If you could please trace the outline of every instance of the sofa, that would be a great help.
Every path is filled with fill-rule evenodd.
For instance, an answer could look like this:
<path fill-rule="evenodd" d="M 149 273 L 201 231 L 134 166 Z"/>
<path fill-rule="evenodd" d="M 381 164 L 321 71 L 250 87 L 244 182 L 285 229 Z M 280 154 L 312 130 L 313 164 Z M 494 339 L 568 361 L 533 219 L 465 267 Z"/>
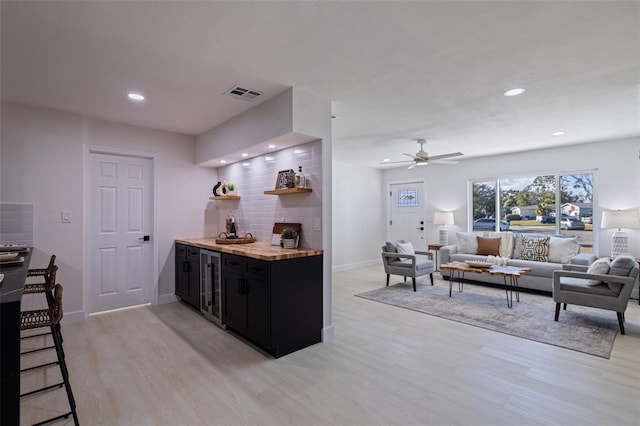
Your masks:
<path fill-rule="evenodd" d="M 477 260 L 494 261 L 504 260 L 508 266 L 531 268 L 531 272 L 520 277 L 518 281 L 519 287 L 552 293 L 553 271 L 562 269 L 565 264 L 574 265 L 589 266 L 598 259 L 594 253 L 579 253 L 579 244 L 576 236 L 509 232 L 466 233 L 457 232 L 457 243 L 441 247 L 440 252 L 441 264 L 457 261 Z M 487 274 L 478 274 L 466 273 L 465 279 L 481 282 L 504 285 L 504 277 Z M 444 279 L 451 279 L 451 270 L 441 270 Z"/>

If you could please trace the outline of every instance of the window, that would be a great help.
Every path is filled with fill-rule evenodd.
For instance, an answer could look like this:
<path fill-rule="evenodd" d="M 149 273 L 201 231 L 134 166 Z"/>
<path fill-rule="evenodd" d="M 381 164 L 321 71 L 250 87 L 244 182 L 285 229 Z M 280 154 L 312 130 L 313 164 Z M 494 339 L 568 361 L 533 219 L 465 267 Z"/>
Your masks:
<path fill-rule="evenodd" d="M 398 190 L 398 196 L 397 203 L 398 207 L 413 207 L 418 206 L 418 190 Z"/>
<path fill-rule="evenodd" d="M 482 180 L 471 182 L 473 231 L 480 231 L 500 229 L 504 230 L 508 229 L 515 232 L 529 232 L 571 235 L 577 236 L 583 253 L 593 250 L 593 172 L 585 173 L 561 173 Z"/>

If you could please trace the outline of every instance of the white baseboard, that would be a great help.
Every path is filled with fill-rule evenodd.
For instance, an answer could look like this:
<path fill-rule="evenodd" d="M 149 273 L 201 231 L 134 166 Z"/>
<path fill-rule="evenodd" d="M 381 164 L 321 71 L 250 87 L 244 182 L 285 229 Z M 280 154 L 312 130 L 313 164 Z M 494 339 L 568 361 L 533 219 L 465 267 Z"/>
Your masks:
<path fill-rule="evenodd" d="M 334 328 L 333 326 L 329 326 L 327 327 L 323 327 L 322 331 L 321 332 L 321 339 L 324 343 L 333 341 L 334 335 Z"/>
<path fill-rule="evenodd" d="M 359 262 L 348 264 L 333 266 L 332 268 L 332 272 L 338 272 L 351 270 L 374 265 L 380 264 L 383 262 L 379 259 L 377 260 L 371 260 Z"/>
<path fill-rule="evenodd" d="M 85 320 L 87 316 L 84 310 L 80 310 L 82 311 L 68 312 L 64 312 L 64 314 L 61 323 L 64 324 L 68 324 L 80 322 Z"/>
<path fill-rule="evenodd" d="M 177 296 L 174 294 L 164 294 L 158 296 L 158 305 L 170 303 L 177 302 L 178 300 Z"/>

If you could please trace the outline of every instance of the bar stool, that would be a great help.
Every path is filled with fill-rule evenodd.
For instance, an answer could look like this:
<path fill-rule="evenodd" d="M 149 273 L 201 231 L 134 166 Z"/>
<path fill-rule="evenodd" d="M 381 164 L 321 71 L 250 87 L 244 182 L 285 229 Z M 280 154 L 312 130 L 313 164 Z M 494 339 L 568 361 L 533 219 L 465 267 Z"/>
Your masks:
<path fill-rule="evenodd" d="M 23 295 L 27 295 L 44 294 L 46 298 L 48 308 L 52 308 L 54 300 L 53 290 L 56 283 L 56 277 L 58 266 L 50 264 L 46 270 L 37 270 L 40 271 L 46 271 L 43 275 L 43 281 L 41 282 L 27 283 L 23 288 Z M 21 336 L 21 339 L 28 339 L 52 334 L 49 331 L 40 333 Z M 29 351 L 23 352 L 23 354 L 40 351 L 53 348 L 53 346 L 48 346 L 35 349 Z M 55 255 L 51 257 L 55 260 Z M 59 329 L 59 325 L 54 326 Z"/>
<path fill-rule="evenodd" d="M 62 347 L 62 342 L 60 330 L 58 326 L 63 316 L 62 297 L 63 287 L 59 284 L 54 285 L 52 300 L 52 307 L 45 309 L 31 310 L 21 312 L 20 331 L 40 328 L 49 327 L 52 334 L 57 357 L 57 361 L 23 370 L 28 371 L 53 365 L 59 365 L 62 376 L 62 382 L 22 394 L 21 397 L 25 397 L 32 396 L 39 393 L 59 388 L 64 386 L 65 388 L 71 411 L 38 423 L 33 426 L 42 425 L 73 416 L 74 424 L 78 426 L 79 424 L 76 411 L 76 406 L 69 380 L 69 375 Z"/>

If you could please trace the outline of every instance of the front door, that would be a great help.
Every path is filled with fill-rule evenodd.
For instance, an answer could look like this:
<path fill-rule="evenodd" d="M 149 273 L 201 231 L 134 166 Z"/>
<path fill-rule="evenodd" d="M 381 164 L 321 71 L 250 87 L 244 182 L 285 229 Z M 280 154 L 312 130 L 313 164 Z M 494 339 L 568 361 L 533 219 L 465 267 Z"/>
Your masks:
<path fill-rule="evenodd" d="M 390 241 L 402 240 L 411 241 L 416 250 L 426 250 L 426 245 L 424 239 L 424 230 L 425 226 L 424 219 L 423 182 L 410 182 L 412 183 L 394 184 L 390 184 L 390 196 L 389 200 L 390 208 L 389 229 Z"/>
<path fill-rule="evenodd" d="M 152 288 L 153 268 L 151 234 L 153 227 L 153 159 L 96 153 L 90 153 L 91 205 L 89 210 L 90 236 L 90 282 L 88 283 L 89 307 L 90 313 L 152 302 Z"/>

